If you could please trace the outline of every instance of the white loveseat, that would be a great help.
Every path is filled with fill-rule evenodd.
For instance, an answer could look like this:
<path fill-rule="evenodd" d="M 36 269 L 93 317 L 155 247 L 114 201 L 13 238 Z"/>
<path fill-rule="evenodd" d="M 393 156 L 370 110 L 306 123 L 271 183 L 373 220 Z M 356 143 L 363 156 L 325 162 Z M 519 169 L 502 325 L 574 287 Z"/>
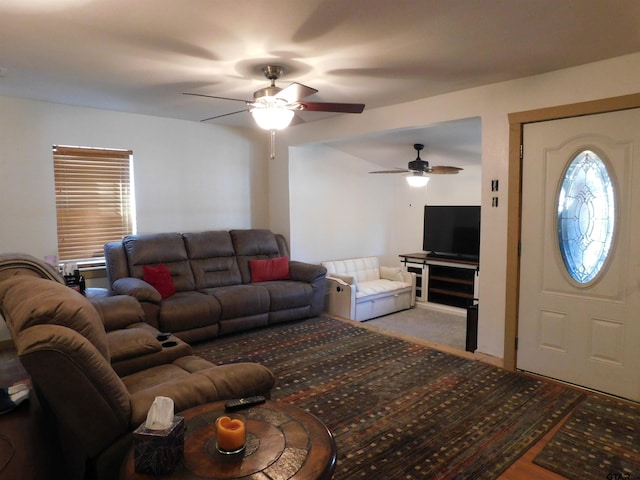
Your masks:
<path fill-rule="evenodd" d="M 363 257 L 351 259 L 321 262 L 327 270 L 327 290 L 325 300 L 325 309 L 328 313 L 359 321 L 363 321 L 413 307 L 416 300 L 416 275 L 408 272 L 401 267 L 390 267 L 380 266 L 378 257 Z"/>

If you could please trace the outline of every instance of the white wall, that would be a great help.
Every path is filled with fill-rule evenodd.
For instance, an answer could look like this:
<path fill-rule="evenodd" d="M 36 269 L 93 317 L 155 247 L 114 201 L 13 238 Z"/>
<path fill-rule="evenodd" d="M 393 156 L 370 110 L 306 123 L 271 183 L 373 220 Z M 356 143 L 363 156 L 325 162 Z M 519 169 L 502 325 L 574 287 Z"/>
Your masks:
<path fill-rule="evenodd" d="M 253 130 L 228 129 L 209 124 L 75 107 L 6 97 L 0 97 L 0 252 L 20 251 L 39 257 L 57 254 L 56 221 L 52 156 L 51 147 L 56 144 L 133 149 L 138 228 L 139 233 L 149 232 L 260 227 L 269 227 L 267 166 L 268 158 L 263 138 Z"/>
<path fill-rule="evenodd" d="M 445 175 L 432 178 L 426 188 L 410 188 L 403 175 L 368 175 L 370 171 L 379 170 L 380 166 L 321 144 L 293 147 L 289 153 L 290 241 L 296 259 L 316 263 L 323 261 L 366 256 L 378 256 L 384 265 L 400 265 L 399 254 L 422 251 L 423 210 L 424 204 L 480 204 L 480 167 L 467 168 L 455 176 Z"/>
<path fill-rule="evenodd" d="M 293 149 L 291 153 L 290 189 L 291 244 L 296 246 L 294 251 L 296 259 L 318 263 L 323 260 L 339 259 L 357 256 L 383 254 L 389 249 L 388 228 L 391 217 L 393 197 L 383 190 L 380 179 L 368 177 L 366 173 L 373 168 L 370 163 L 324 146 L 317 145 L 309 147 Z"/>
<path fill-rule="evenodd" d="M 267 163 L 268 159 L 264 137 L 253 130 L 225 129 L 215 125 L 83 108 L 5 97 L 0 98 L 0 252 L 24 252 L 39 258 L 49 255 L 57 255 L 56 218 L 52 150 L 53 144 L 133 149 L 137 210 L 138 232 L 185 231 L 237 228 L 269 228 Z M 0 317 L 0 341 L 10 338 L 4 322 Z"/>
<path fill-rule="evenodd" d="M 481 188 L 482 206 L 481 271 L 478 350 L 489 355 L 503 357 L 505 317 L 507 204 L 508 184 L 508 113 L 636 93 L 640 90 L 640 53 L 573 68 L 429 98 L 413 102 L 376 109 L 369 109 L 357 116 L 344 115 L 321 121 L 298 125 L 289 129 L 279 137 L 283 144 L 296 147 L 360 135 L 478 116 L 482 119 L 482 177 Z M 312 237 L 308 233 L 296 231 L 302 227 L 299 221 L 286 215 L 297 214 L 297 210 L 289 209 L 289 189 L 270 190 L 270 209 L 280 231 L 291 236 L 292 252 L 298 252 L 300 240 Z M 301 166 L 291 164 L 295 161 L 302 161 L 293 154 L 291 159 L 286 146 L 280 146 L 278 161 L 270 163 L 270 178 L 281 185 L 289 183 L 289 179 Z M 499 207 L 491 208 L 491 198 L 494 194 L 490 189 L 492 179 L 500 180 Z M 323 254 L 304 250 L 307 258 L 320 258 Z M 315 229 L 315 225 L 305 224 L 304 228 Z M 325 221 L 325 217 L 318 217 L 317 222 Z"/>

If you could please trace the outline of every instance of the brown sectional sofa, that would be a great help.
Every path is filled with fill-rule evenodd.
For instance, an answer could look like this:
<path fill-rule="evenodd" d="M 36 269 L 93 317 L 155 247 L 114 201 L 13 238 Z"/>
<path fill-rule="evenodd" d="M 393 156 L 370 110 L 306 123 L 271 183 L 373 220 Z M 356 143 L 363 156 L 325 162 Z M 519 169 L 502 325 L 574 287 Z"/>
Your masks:
<path fill-rule="evenodd" d="M 324 302 L 326 269 L 322 266 L 289 260 L 289 278 L 256 283 L 252 281 L 252 260 L 260 260 L 289 257 L 289 248 L 283 236 L 261 229 L 210 231 L 187 233 L 161 233 L 126 236 L 122 241 L 107 243 L 104 248 L 108 280 L 112 293 L 134 296 L 140 303 L 145 313 L 145 321 L 164 332 L 170 332 L 187 342 L 205 340 L 229 333 L 288 321 L 316 316 L 322 312 Z M 144 267 L 156 267 L 159 263 L 167 266 L 177 292 L 163 299 L 159 291 L 144 280 Z"/>

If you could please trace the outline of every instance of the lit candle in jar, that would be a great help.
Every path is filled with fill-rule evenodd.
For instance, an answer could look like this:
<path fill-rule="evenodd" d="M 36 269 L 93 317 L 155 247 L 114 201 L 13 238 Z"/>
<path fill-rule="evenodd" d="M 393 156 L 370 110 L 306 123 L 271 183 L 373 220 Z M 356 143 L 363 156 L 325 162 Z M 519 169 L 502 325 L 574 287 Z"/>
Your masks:
<path fill-rule="evenodd" d="M 237 418 L 231 418 L 227 416 L 222 416 L 217 419 L 216 424 L 217 439 L 216 443 L 217 449 L 223 453 L 235 453 L 241 451 L 245 444 L 245 425 L 243 421 Z"/>

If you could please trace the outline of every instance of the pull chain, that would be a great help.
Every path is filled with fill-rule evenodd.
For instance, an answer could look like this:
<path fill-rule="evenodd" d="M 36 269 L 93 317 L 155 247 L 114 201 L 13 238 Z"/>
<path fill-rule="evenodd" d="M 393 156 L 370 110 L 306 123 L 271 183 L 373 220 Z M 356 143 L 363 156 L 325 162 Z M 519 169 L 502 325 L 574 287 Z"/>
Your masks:
<path fill-rule="evenodd" d="M 275 148 L 275 129 L 271 129 L 270 132 L 270 159 L 273 160 L 276 158 Z"/>

